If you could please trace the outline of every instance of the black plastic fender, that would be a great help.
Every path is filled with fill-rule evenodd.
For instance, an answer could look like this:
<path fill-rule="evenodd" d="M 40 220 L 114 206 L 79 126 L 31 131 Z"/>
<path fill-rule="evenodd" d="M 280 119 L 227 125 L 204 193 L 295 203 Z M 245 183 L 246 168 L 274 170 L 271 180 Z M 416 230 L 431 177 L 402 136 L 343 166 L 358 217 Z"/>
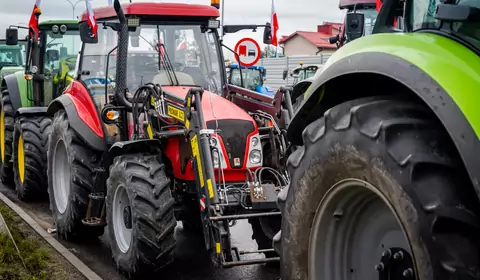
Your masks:
<path fill-rule="evenodd" d="M 47 111 L 48 107 L 21 107 L 23 108 L 19 108 L 16 112 L 16 117 L 28 115 L 47 115 Z"/>
<path fill-rule="evenodd" d="M 79 116 L 71 98 L 67 95 L 61 95 L 61 96 L 52 101 L 48 107 L 47 111 L 47 115 L 53 117 L 56 112 L 61 109 L 65 110 L 68 117 L 70 126 L 79 136 L 83 140 L 90 146 L 94 149 L 102 152 L 107 150 L 107 146 L 106 139 L 98 136 Z"/>
<path fill-rule="evenodd" d="M 389 54 L 376 52 L 355 54 L 344 58 L 325 68 L 308 89 L 309 95 L 301 104 L 292 120 L 287 133 L 288 138 L 293 144 L 302 145 L 302 133 L 305 127 L 314 120 L 312 114 L 317 118 L 330 108 L 339 104 L 331 103 L 335 94 L 348 94 L 348 100 L 360 98 L 355 92 L 337 92 L 329 91 L 328 82 L 345 75 L 368 74 L 378 74 L 389 78 L 404 86 L 421 99 L 435 114 L 450 136 L 456 146 L 468 172 L 478 195 L 480 196 L 480 142 L 473 129 L 460 109 L 450 96 L 435 80 L 422 70 L 410 62 Z M 385 89 L 382 94 L 391 94 L 393 89 Z M 362 84 L 356 84 L 349 89 L 361 88 Z M 376 81 L 365 81 L 368 83 Z M 344 98 L 339 100 L 346 101 Z"/>
<path fill-rule="evenodd" d="M 12 106 L 15 112 L 16 111 L 22 107 L 21 98 L 20 92 L 17 79 L 17 75 L 13 74 L 11 74 L 4 77 L 3 81 L 8 89 Z"/>
<path fill-rule="evenodd" d="M 120 141 L 113 144 L 110 148 L 108 153 L 108 157 L 107 161 L 106 166 L 108 166 L 112 164 L 115 157 L 126 154 L 139 153 L 154 154 L 158 154 L 159 158 L 158 159 L 160 163 L 162 163 L 161 154 L 161 141 L 157 139 L 139 139 L 141 140 L 125 141 Z"/>

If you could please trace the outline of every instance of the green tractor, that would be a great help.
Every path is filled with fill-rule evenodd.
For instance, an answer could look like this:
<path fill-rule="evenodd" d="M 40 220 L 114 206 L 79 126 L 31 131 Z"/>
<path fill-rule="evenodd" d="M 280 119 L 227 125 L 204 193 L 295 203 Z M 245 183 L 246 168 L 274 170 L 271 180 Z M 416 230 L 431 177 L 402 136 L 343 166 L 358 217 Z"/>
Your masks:
<path fill-rule="evenodd" d="M 342 47 L 327 61 L 321 73 L 304 93 L 305 98 L 288 127 L 288 140 L 299 148 L 287 160 L 291 183 L 279 196 L 278 204 L 283 214 L 282 229 L 274 238 L 275 247 L 281 258 L 281 279 L 324 279 L 335 280 L 358 279 L 407 279 L 430 280 L 455 279 L 480 279 L 480 264 L 478 235 L 480 208 L 480 115 L 477 107 L 480 101 L 480 5 L 479 1 L 384 0 L 371 35 L 355 39 Z M 355 26 L 362 26 L 363 16 L 358 12 L 350 21 L 356 20 Z M 402 28 L 395 28 L 401 22 Z"/>
<path fill-rule="evenodd" d="M 47 190 L 46 165 L 46 149 L 49 135 L 51 131 L 51 118 L 46 116 L 47 106 L 51 101 L 62 93 L 64 88 L 68 86 L 72 79 L 76 63 L 76 58 L 80 44 L 78 22 L 69 20 L 45 21 L 39 24 L 38 34 L 31 28 L 26 49 L 26 59 L 25 68 L 3 77 L 1 84 L 0 139 L 1 164 L 0 169 L 0 177 L 3 183 L 14 183 L 17 194 L 21 199 L 28 199 L 46 197 Z M 7 45 L 15 48 L 20 44 L 17 40 L 18 29 L 8 28 L 7 33 Z"/>
<path fill-rule="evenodd" d="M 23 67 L 25 63 L 25 58 L 26 40 L 19 41 L 18 45 L 14 46 L 10 46 L 6 44 L 6 40 L 1 38 L 0 43 L 0 76 L 2 78 L 8 74 L 24 69 Z"/>

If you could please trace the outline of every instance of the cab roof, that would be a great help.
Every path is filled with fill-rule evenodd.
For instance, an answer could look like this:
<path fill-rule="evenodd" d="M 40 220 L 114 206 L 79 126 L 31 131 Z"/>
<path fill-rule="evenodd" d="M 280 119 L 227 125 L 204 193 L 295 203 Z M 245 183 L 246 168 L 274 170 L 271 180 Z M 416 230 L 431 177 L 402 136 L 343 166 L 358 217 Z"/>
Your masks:
<path fill-rule="evenodd" d="M 74 20 L 49 20 L 47 21 L 43 21 L 39 23 L 39 26 L 51 25 L 60 24 L 66 24 L 71 25 L 78 24 L 78 21 Z"/>
<path fill-rule="evenodd" d="M 253 65 L 255 66 L 249 66 L 247 67 L 243 66 L 240 68 L 244 69 L 246 68 L 251 69 L 263 71 L 265 69 L 264 66 L 259 66 Z M 238 64 L 229 64 L 231 65 L 227 66 L 228 68 L 235 69 L 239 68 Z"/>
<path fill-rule="evenodd" d="M 215 7 L 204 5 L 176 3 L 153 3 L 129 3 L 121 5 L 125 15 L 127 16 L 131 15 L 146 16 L 150 15 L 153 16 L 176 16 L 209 17 L 219 17 L 219 11 Z M 113 7 L 113 6 L 98 8 L 94 9 L 94 14 L 97 20 L 118 17 Z M 87 13 L 83 13 L 80 18 L 80 21 L 86 21 L 88 17 Z"/>

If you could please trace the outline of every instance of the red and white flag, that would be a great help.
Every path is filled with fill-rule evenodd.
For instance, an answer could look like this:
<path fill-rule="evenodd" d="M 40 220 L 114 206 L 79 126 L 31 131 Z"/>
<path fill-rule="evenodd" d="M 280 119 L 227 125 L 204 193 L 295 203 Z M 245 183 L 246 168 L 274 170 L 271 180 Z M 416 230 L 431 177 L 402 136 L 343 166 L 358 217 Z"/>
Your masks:
<path fill-rule="evenodd" d="M 88 23 L 93 32 L 94 35 L 97 36 L 97 31 L 98 27 L 91 4 L 91 0 L 85 0 L 88 17 Z"/>
<path fill-rule="evenodd" d="M 275 46 L 278 46 L 277 32 L 279 28 L 278 20 L 276 11 L 275 6 L 275 0 L 272 0 L 271 20 L 271 44 Z"/>
<path fill-rule="evenodd" d="M 182 50 L 186 48 L 186 41 L 184 38 L 178 45 L 176 49 L 177 51 Z"/>
<path fill-rule="evenodd" d="M 38 22 L 36 18 L 35 13 L 39 13 L 40 12 L 40 8 L 41 0 L 35 0 L 35 3 L 32 12 L 28 27 L 33 29 L 36 33 L 37 39 L 38 42 L 38 31 L 39 33 L 38 26 Z M 31 33 L 30 35 L 32 35 Z"/>

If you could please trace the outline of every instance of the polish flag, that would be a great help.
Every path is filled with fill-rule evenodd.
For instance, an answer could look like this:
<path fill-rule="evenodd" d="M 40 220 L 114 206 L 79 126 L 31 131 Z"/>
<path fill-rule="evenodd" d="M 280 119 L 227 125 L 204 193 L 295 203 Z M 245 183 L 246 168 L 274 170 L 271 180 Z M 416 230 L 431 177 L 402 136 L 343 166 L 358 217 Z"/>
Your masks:
<path fill-rule="evenodd" d="M 85 0 L 88 17 L 88 23 L 93 32 L 94 35 L 97 36 L 97 31 L 98 27 L 91 4 L 91 0 Z"/>
<path fill-rule="evenodd" d="M 179 44 L 176 49 L 178 52 L 178 50 L 182 50 L 186 48 L 186 41 L 184 38 Z"/>
<path fill-rule="evenodd" d="M 35 0 L 35 3 L 32 12 L 28 27 L 33 29 L 36 33 L 37 39 L 38 42 L 38 35 L 39 31 L 38 26 L 38 21 L 36 18 L 35 13 L 37 13 L 41 12 L 40 8 L 41 0 Z M 32 35 L 31 33 L 30 35 Z"/>
<path fill-rule="evenodd" d="M 275 0 L 272 0 L 271 20 L 271 44 L 275 46 L 278 46 L 277 31 L 279 28 L 279 27 L 276 10 L 275 9 Z"/>

